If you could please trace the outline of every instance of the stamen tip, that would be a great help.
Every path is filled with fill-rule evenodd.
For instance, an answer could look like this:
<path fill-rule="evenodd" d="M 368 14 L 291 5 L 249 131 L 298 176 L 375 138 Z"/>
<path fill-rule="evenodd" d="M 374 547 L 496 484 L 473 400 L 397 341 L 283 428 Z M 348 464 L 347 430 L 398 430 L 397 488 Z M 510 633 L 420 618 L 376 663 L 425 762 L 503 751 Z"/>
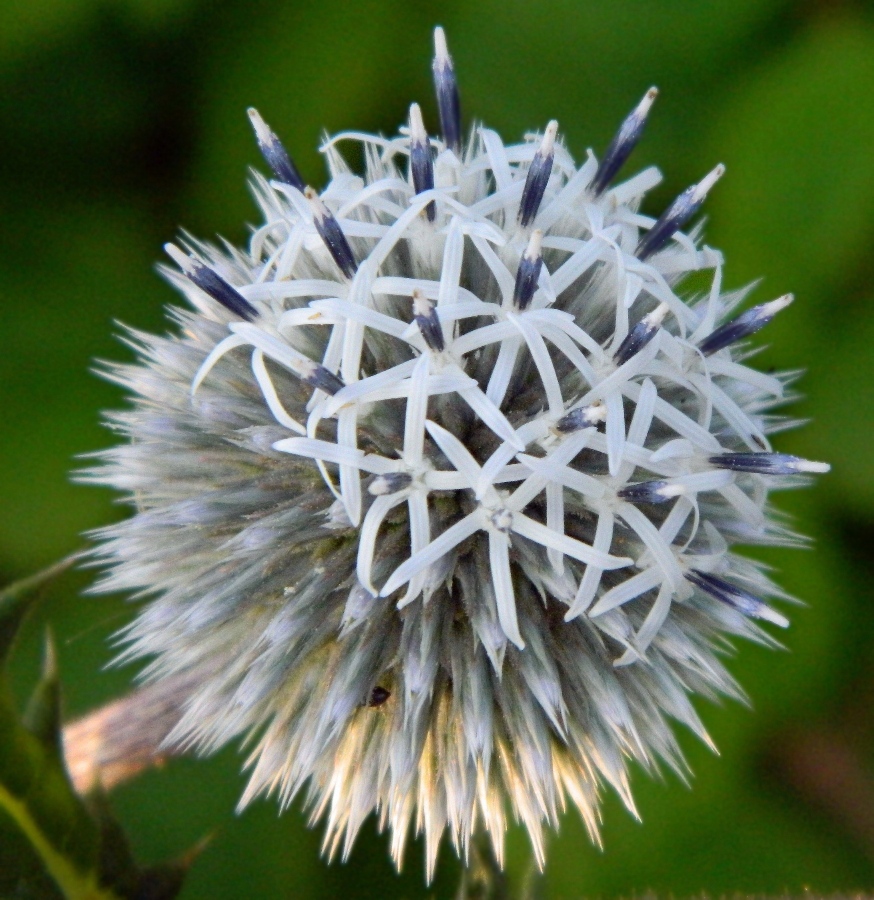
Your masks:
<path fill-rule="evenodd" d="M 441 26 L 436 26 L 434 30 L 435 63 L 444 64 L 451 62 L 448 51 L 448 47 L 444 30 Z"/>
<path fill-rule="evenodd" d="M 528 245 L 525 252 L 525 256 L 530 260 L 533 260 L 541 256 L 543 233 L 542 229 L 535 229 L 531 234 Z"/>
<path fill-rule="evenodd" d="M 763 305 L 762 310 L 767 316 L 772 317 L 790 305 L 794 300 L 794 295 L 790 293 L 778 298 Z"/>
<path fill-rule="evenodd" d="M 831 469 L 831 465 L 827 463 L 801 459 L 795 463 L 795 467 L 798 472 L 809 473 L 828 473 Z"/>
<path fill-rule="evenodd" d="M 693 193 L 692 201 L 694 203 L 704 199 L 710 190 L 724 174 L 726 170 L 724 164 L 720 163 L 698 183 Z"/>
<path fill-rule="evenodd" d="M 270 130 L 260 113 L 253 107 L 248 107 L 247 113 L 251 122 L 257 138 L 261 143 L 265 143 L 269 141 L 270 137 Z"/>
<path fill-rule="evenodd" d="M 640 118 L 645 118 L 648 114 L 659 93 L 658 88 L 652 86 L 646 93 L 640 102 L 635 112 Z"/>
<path fill-rule="evenodd" d="M 427 134 L 424 123 L 420 106 L 416 103 L 412 103 L 409 112 L 410 136 L 412 142 L 422 144 L 427 143 Z"/>
<path fill-rule="evenodd" d="M 166 242 L 163 247 L 166 254 L 185 272 L 191 271 L 193 267 L 191 257 L 171 242 Z"/>
<path fill-rule="evenodd" d="M 551 120 L 548 124 L 546 128 L 541 142 L 540 153 L 545 156 L 549 154 L 553 153 L 555 141 L 558 129 L 558 124 L 557 120 Z"/>

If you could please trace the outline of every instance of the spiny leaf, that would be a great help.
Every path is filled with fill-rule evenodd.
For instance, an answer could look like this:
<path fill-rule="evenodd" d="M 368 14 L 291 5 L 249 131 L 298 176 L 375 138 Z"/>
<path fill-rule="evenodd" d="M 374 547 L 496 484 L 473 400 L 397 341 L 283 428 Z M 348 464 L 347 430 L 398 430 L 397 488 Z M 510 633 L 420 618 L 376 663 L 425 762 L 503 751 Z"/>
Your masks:
<path fill-rule="evenodd" d="M 88 804 L 75 793 L 64 765 L 60 709 L 60 688 L 53 642 L 47 637 L 43 676 L 32 694 L 25 716 L 18 717 L 4 671 L 0 667 L 0 815 L 25 839 L 62 895 L 69 900 L 123 900 L 148 897 L 152 900 L 170 900 L 179 892 L 189 858 L 154 869 L 140 870 L 135 864 L 122 830 L 100 798 L 92 798 Z M 69 567 L 72 558 L 0 592 L 0 663 L 5 661 L 23 619 L 31 607 L 38 589 Z M 22 873 L 4 872 L 4 878 L 26 885 L 32 860 L 21 860 Z"/>
<path fill-rule="evenodd" d="M 0 590 L 0 665 L 6 662 L 22 623 L 38 598 L 42 588 L 70 569 L 76 560 L 76 555 L 71 555 L 36 574 L 20 580 Z"/>
<path fill-rule="evenodd" d="M 60 758 L 62 753 L 61 728 L 60 693 L 56 651 L 50 632 L 46 633 L 42 676 L 33 691 L 22 719 L 23 726 L 42 742 L 45 747 Z"/>

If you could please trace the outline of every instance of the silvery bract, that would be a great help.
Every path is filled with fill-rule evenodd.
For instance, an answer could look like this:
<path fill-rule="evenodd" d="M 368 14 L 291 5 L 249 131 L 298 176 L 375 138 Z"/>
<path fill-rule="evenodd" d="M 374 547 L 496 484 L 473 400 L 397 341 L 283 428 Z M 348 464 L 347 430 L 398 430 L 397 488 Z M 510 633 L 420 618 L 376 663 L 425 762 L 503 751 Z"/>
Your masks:
<path fill-rule="evenodd" d="M 615 177 L 640 136 L 656 92 L 647 92 L 599 162 L 591 152 L 578 168 L 551 121 L 543 134 L 508 147 L 494 131 L 478 126 L 463 145 L 459 96 L 443 33 L 437 29 L 434 70 L 443 139 L 428 136 L 418 105 L 396 138 L 340 133 L 322 147 L 332 178 L 321 195 L 306 187 L 281 141 L 254 110 L 249 113 L 274 181 L 255 176 L 252 187 L 264 218 L 245 250 L 186 241 L 189 253 L 167 245 L 180 270 L 166 273 L 193 308 L 172 312 L 178 329 L 168 337 L 130 333 L 140 361 L 108 369 L 134 396 L 133 408 L 109 418 L 127 442 L 105 453 L 85 478 L 129 493 L 134 517 L 99 532 L 98 557 L 110 566 L 102 590 L 132 590 L 145 601 L 125 636 L 125 658 L 147 658 L 151 680 L 183 671 L 201 673 L 172 739 L 208 752 L 238 737 L 254 736 L 244 803 L 260 793 L 276 793 L 284 805 L 303 789 L 315 819 L 327 820 L 327 848 L 345 853 L 371 811 L 390 832 L 398 864 L 411 831 L 424 832 L 430 873 L 445 829 L 463 855 L 474 830 L 488 831 L 500 856 L 508 816 L 522 820 L 542 861 L 544 832 L 570 800 L 597 840 L 601 787 L 610 784 L 633 812 L 627 764 L 684 766 L 668 720 L 675 719 L 708 741 L 689 696 L 741 695 L 720 659 L 732 634 L 773 644 L 757 623 L 788 624 L 767 598 L 785 598 L 757 564 L 732 553 L 734 544 L 792 544 L 798 541 L 766 503 L 770 488 L 792 486 L 827 466 L 772 451 L 767 436 L 793 423 L 770 412 L 784 401 L 789 375 L 767 375 L 747 366 L 743 342 L 792 300 L 785 296 L 731 317 L 747 291 L 722 292 L 722 255 L 683 230 L 723 171 L 720 165 L 654 219 L 639 211 L 645 192 L 661 180 L 653 167 L 619 184 Z M 699 297 L 678 294 L 685 275 L 705 270 L 710 287 Z M 364 152 L 366 175 L 352 172 L 337 148 L 352 141 Z"/>

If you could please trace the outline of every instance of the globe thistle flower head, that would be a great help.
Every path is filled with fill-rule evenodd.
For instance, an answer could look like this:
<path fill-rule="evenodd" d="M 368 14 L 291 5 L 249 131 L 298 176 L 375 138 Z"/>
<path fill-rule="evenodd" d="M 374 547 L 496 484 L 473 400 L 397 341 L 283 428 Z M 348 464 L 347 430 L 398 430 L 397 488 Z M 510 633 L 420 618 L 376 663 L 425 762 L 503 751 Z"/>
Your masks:
<path fill-rule="evenodd" d="M 260 793 L 275 793 L 284 805 L 304 791 L 314 820 L 326 820 L 326 848 L 346 856 L 365 817 L 376 812 L 399 866 L 410 832 L 424 833 L 429 875 L 444 831 L 463 856 L 474 830 L 487 830 L 500 857 L 509 815 L 524 822 L 541 863 L 544 831 L 572 803 L 597 841 L 601 787 L 610 785 L 634 813 L 627 764 L 684 770 L 671 719 L 709 740 L 689 696 L 742 696 L 721 658 L 732 635 L 775 644 L 759 623 L 789 624 L 770 601 L 787 598 L 759 565 L 734 552 L 737 545 L 800 542 L 768 504 L 769 489 L 797 485 L 829 467 L 772 450 L 768 436 L 794 423 L 774 414 L 793 376 L 761 374 L 748 365 L 746 340 L 792 301 L 788 296 L 733 314 L 748 292 L 722 290 L 723 256 L 686 227 L 724 171 L 719 165 L 654 218 L 639 211 L 646 193 L 661 180 L 654 167 L 618 181 L 657 94 L 648 90 L 599 161 L 591 151 L 578 167 L 562 142 L 558 122 L 512 146 L 487 127 L 475 127 L 464 142 L 456 72 L 439 28 L 433 69 L 442 134 L 429 134 L 418 104 L 397 136 L 338 134 L 322 146 L 331 178 L 322 194 L 307 186 L 278 136 L 253 109 L 249 114 L 272 180 L 254 175 L 253 191 L 264 218 L 245 249 L 186 241 L 166 248 L 178 268 L 165 270 L 191 307 L 172 311 L 178 330 L 166 337 L 131 333 L 139 360 L 107 371 L 133 394 L 133 407 L 109 418 L 128 442 L 104 453 L 83 478 L 128 492 L 135 515 L 98 533 L 97 558 L 109 566 L 99 589 L 133 591 L 145 601 L 124 635 L 123 659 L 148 659 L 146 678 L 194 673 L 182 718 L 169 740 L 210 751 L 239 736 L 253 739 L 244 804 Z M 355 174 L 338 149 L 353 140 L 364 149 L 365 173 Z M 684 276 L 704 270 L 711 286 L 701 297 L 683 295 Z"/>

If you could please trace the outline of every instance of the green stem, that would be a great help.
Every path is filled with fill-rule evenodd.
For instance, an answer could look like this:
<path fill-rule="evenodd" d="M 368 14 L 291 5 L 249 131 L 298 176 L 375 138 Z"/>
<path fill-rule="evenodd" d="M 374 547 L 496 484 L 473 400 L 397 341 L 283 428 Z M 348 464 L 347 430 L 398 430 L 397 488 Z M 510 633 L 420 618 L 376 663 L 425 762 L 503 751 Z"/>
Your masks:
<path fill-rule="evenodd" d="M 472 837 L 468 864 L 462 871 L 461 881 L 455 900 L 510 900 L 507 879 L 498 862 L 489 836 L 485 831 L 479 831 Z"/>

